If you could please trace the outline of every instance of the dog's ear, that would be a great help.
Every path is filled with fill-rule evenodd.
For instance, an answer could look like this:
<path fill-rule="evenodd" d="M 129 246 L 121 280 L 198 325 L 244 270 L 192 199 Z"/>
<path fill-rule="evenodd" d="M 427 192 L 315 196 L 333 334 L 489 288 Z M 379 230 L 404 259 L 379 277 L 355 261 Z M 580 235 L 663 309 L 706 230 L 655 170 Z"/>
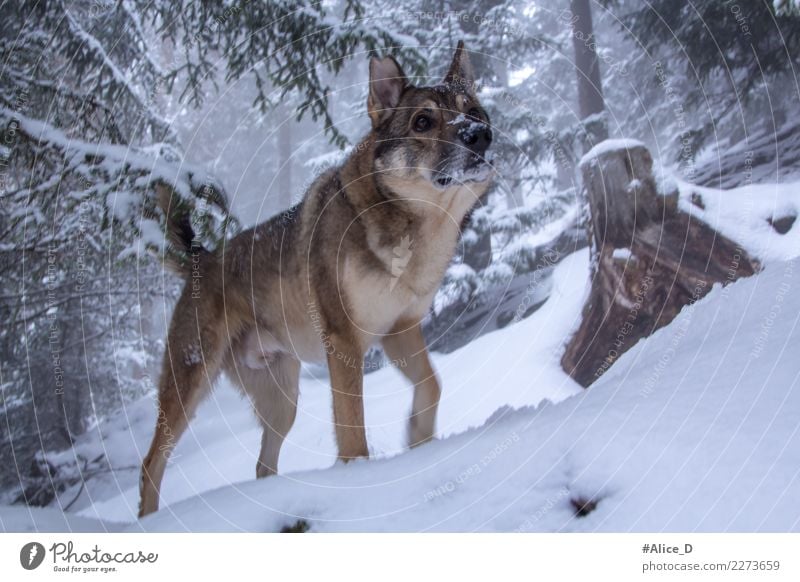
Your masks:
<path fill-rule="evenodd" d="M 391 57 L 380 59 L 373 57 L 370 61 L 370 72 L 368 104 L 368 113 L 372 121 L 373 127 L 377 127 L 380 122 L 387 117 L 398 104 L 403 90 L 409 84 L 407 78 L 402 69 L 395 59 Z"/>
<path fill-rule="evenodd" d="M 450 67 L 444 79 L 444 84 L 457 84 L 462 86 L 469 91 L 472 92 L 474 88 L 474 74 L 467 51 L 465 49 L 463 41 L 459 41 Z"/>

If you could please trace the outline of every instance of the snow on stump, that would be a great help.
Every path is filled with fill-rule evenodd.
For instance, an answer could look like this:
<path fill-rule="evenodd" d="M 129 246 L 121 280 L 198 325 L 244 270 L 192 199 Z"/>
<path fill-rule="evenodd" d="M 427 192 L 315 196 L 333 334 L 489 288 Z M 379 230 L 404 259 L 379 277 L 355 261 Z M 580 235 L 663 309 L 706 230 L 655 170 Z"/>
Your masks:
<path fill-rule="evenodd" d="M 583 311 L 581 324 L 569 341 L 561 360 L 562 368 L 586 388 L 606 372 L 613 363 L 639 340 L 672 321 L 683 307 L 694 302 L 709 292 L 714 283 L 727 283 L 756 272 L 758 265 L 738 244 L 717 232 L 705 223 L 678 209 L 678 192 L 659 194 L 652 172 L 652 158 L 646 146 L 634 140 L 608 140 L 599 144 L 583 157 L 580 164 L 590 215 L 588 227 L 591 250 L 591 290 Z"/>

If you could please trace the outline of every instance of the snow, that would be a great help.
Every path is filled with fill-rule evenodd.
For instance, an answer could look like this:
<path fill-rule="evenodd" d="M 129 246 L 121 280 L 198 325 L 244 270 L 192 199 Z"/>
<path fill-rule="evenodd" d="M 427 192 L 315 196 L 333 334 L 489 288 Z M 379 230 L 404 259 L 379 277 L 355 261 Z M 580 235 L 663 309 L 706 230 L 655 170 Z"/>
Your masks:
<path fill-rule="evenodd" d="M 796 222 L 786 234 L 779 234 L 767 220 L 800 214 L 800 182 L 776 184 L 752 184 L 729 190 L 718 190 L 678 181 L 680 195 L 679 202 L 680 209 L 700 219 L 725 236 L 740 243 L 750 254 L 763 261 L 783 261 L 797 256 L 800 252 L 800 227 Z M 699 195 L 704 209 L 692 203 L 692 194 Z"/>
<path fill-rule="evenodd" d="M 448 276 L 453 279 L 461 279 L 474 277 L 476 274 L 474 270 L 468 265 L 464 263 L 457 263 L 448 268 Z"/>
<path fill-rule="evenodd" d="M 512 71 L 509 75 L 509 79 L 508 83 L 509 87 L 515 87 L 520 85 L 537 71 L 536 70 L 535 67 L 525 66 L 517 70 Z"/>
<path fill-rule="evenodd" d="M 596 145 L 580 159 L 580 165 L 590 162 L 593 159 L 610 152 L 620 150 L 626 150 L 638 147 L 645 147 L 641 141 L 635 139 L 623 138 L 618 139 L 608 139 L 601 142 Z"/>
<path fill-rule="evenodd" d="M 18 508 L 0 509 L 4 529 L 120 527 L 126 521 L 130 531 L 275 531 L 304 518 L 315 531 L 800 531 L 800 437 L 796 414 L 800 406 L 800 361 L 794 355 L 800 346 L 800 295 L 791 292 L 797 278 L 796 261 L 770 261 L 761 274 L 712 291 L 705 299 L 686 307 L 671 324 L 636 345 L 587 391 L 580 390 L 558 366 L 563 343 L 578 323 L 588 287 L 588 251 L 584 249 L 561 262 L 554 271 L 551 298 L 534 315 L 502 330 L 485 335 L 453 353 L 433 357 L 444 386 L 437 441 L 407 452 L 403 443 L 411 391 L 395 369 L 386 368 L 367 376 L 365 395 L 371 460 L 335 465 L 329 390 L 324 373 L 304 369 L 298 418 L 280 460 L 281 476 L 255 481 L 253 475 L 260 434 L 246 403 L 224 385 L 204 403 L 167 468 L 161 511 L 135 523 L 139 463 L 155 424 L 154 401 L 146 399 L 131 405 L 78 444 L 76 450 L 88 458 L 104 449 L 118 470 L 89 479 L 68 520 L 57 522 L 58 508 L 28 517 Z M 598 507 L 585 518 L 575 517 L 573 502 L 595 500 Z M 68 503 L 78 493 L 76 488 L 61 495 L 60 503 Z"/>
<path fill-rule="evenodd" d="M 19 114 L 13 114 L 21 128 L 40 142 L 47 143 L 63 152 L 65 163 L 64 172 L 68 169 L 84 176 L 86 188 L 82 191 L 67 193 L 76 199 L 88 198 L 89 191 L 96 191 L 102 196 L 113 217 L 121 222 L 130 222 L 141 228 L 141 239 L 159 250 L 163 248 L 164 236 L 157 222 L 144 220 L 137 224 L 142 212 L 143 195 L 115 189 L 105 183 L 94 183 L 95 171 L 104 170 L 110 176 L 108 180 L 119 179 L 122 174 L 130 175 L 141 174 L 136 180 L 136 186 L 142 188 L 149 184 L 159 181 L 170 184 L 181 198 L 191 202 L 195 198 L 192 189 L 201 190 L 205 185 L 213 186 L 215 182 L 204 169 L 181 160 L 168 161 L 168 157 L 177 155 L 168 144 L 156 144 L 140 150 L 126 146 L 103 143 L 97 144 L 72 139 L 65 132 L 39 120 Z M 219 225 L 224 217 L 215 203 L 202 206 L 213 221 Z M 25 212 L 38 220 L 41 216 L 40 210 L 34 205 L 29 205 Z M 56 175 L 49 181 L 37 186 L 38 190 L 49 188 L 58 180 L 60 175 Z M 10 110 L 0 107 L 0 117 L 9 114 Z M 126 254 L 135 253 L 136 245 L 125 250 Z M 21 189 L 20 194 L 28 196 L 33 193 Z M 93 164 L 87 164 L 85 160 L 94 160 Z"/>
<path fill-rule="evenodd" d="M 642 184 L 640 180 L 638 179 L 634 179 L 629 182 L 629 183 L 627 187 L 629 192 L 635 192 L 641 189 L 642 188 Z"/>
<path fill-rule="evenodd" d="M 496 251 L 496 259 L 512 263 L 516 261 L 521 254 L 528 253 L 553 241 L 575 222 L 580 211 L 578 205 L 571 205 L 562 215 L 555 218 L 548 217 L 547 222 L 540 228 L 528 228 L 517 238 L 507 245 Z M 496 222 L 493 222 L 493 227 L 497 229 Z"/>
<path fill-rule="evenodd" d="M 0 532 L 106 532 L 121 531 L 122 524 L 109 523 L 65 513 L 56 508 L 40 508 L 20 506 L 7 507 L 0 508 Z"/>
<path fill-rule="evenodd" d="M 612 258 L 619 260 L 626 261 L 630 260 L 632 254 L 630 249 L 626 248 L 615 248 L 612 254 Z"/>
<path fill-rule="evenodd" d="M 588 257 L 585 253 L 564 259 L 554 275 L 552 299 L 530 317 L 500 333 L 486 334 L 455 353 L 433 355 L 434 365 L 444 387 L 438 425 L 440 438 L 481 426 L 499 408 L 509 405 L 517 407 L 540 403 L 544 399 L 561 400 L 581 389 L 561 371 L 558 361 L 563 340 L 579 322 L 579 315 L 587 290 Z M 163 505 L 173 505 L 192 496 L 232 483 L 253 480 L 261 433 L 249 405 L 224 381 L 205 402 L 180 441 L 168 467 L 162 493 Z M 105 452 L 115 470 L 92 477 L 71 510 L 78 515 L 111 522 L 133 522 L 138 506 L 139 462 L 149 446 L 156 420 L 156 401 L 147 397 L 129 406 L 82 438 L 75 449 L 50 460 L 56 463 L 73 459 L 77 453 L 90 460 Z M 283 473 L 329 468 L 336 460 L 329 382 L 324 369 L 306 368 L 302 374 L 298 418 L 282 452 L 278 469 Z M 406 451 L 406 419 L 411 403 L 412 390 L 396 368 L 389 367 L 367 375 L 365 382 L 366 413 L 371 456 L 384 459 Z M 79 492 L 76 485 L 59 496 L 62 506 L 71 502 Z"/>
<path fill-rule="evenodd" d="M 469 119 L 463 113 L 459 113 L 454 119 L 448 122 L 448 125 L 457 125 L 468 121 Z"/>
<path fill-rule="evenodd" d="M 348 146 L 345 150 L 333 150 L 324 154 L 314 156 L 307 160 L 303 165 L 306 167 L 310 168 L 318 175 L 322 173 L 326 169 L 334 167 L 342 162 L 354 149 L 352 146 Z"/>
<path fill-rule="evenodd" d="M 130 530 L 177 530 L 274 531 L 303 518 L 314 531 L 793 531 L 800 529 L 800 511 L 795 502 L 800 492 L 800 438 L 796 416 L 800 401 L 800 363 L 795 356 L 800 337 L 797 331 L 800 298 L 781 291 L 796 278 L 794 262 L 771 264 L 763 274 L 713 291 L 709 297 L 683 311 L 674 322 L 628 352 L 592 388 L 560 403 L 519 409 L 501 408 L 479 427 L 395 457 L 231 485 L 172 506 L 132 526 Z M 530 384 L 530 370 L 504 362 L 491 363 L 497 379 L 492 384 Z M 572 500 L 596 500 L 598 508 L 583 519 L 575 517 Z M 752 349 L 769 321 L 768 348 L 756 354 Z M 494 337 L 523 330 L 533 318 Z M 783 317 L 773 317 L 774 304 L 781 304 Z M 511 343 L 502 351 L 516 351 Z"/>
<path fill-rule="evenodd" d="M 157 251 L 163 252 L 166 244 L 165 230 L 157 221 L 150 219 L 142 218 L 139 223 L 140 239 L 141 243 Z M 139 246 L 130 246 L 120 252 L 120 258 L 123 258 L 131 254 L 135 254 L 139 250 Z"/>

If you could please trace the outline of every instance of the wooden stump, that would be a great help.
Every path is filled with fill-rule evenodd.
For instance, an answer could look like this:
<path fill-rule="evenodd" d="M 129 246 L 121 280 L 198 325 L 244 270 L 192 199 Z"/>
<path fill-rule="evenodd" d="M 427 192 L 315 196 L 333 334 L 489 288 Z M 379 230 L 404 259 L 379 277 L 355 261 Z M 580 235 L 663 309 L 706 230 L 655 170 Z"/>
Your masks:
<path fill-rule="evenodd" d="M 678 192 L 659 195 L 652 173 L 652 159 L 648 150 L 640 143 L 630 140 L 609 140 L 598 145 L 580 161 L 584 192 L 588 199 L 590 218 L 588 226 L 591 252 L 591 291 L 583 310 L 582 321 L 577 331 L 569 341 L 561 361 L 562 368 L 586 388 L 604 373 L 619 357 L 639 340 L 672 321 L 682 308 L 705 295 L 715 283 L 728 283 L 740 277 L 754 274 L 759 266 L 738 244 L 725 237 L 698 219 L 678 210 Z"/>

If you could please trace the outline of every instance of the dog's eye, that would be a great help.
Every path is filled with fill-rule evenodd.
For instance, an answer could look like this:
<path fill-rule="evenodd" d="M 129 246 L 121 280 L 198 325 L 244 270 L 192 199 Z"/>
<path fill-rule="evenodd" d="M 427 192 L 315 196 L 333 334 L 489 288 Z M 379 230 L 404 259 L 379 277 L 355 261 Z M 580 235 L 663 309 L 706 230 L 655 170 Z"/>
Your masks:
<path fill-rule="evenodd" d="M 414 123 L 414 130 L 417 132 L 424 132 L 430 129 L 432 125 L 432 120 L 428 116 L 424 114 L 420 114 L 415 118 Z"/>
<path fill-rule="evenodd" d="M 476 108 L 472 108 L 467 112 L 467 116 L 477 120 L 481 120 L 481 112 Z"/>

